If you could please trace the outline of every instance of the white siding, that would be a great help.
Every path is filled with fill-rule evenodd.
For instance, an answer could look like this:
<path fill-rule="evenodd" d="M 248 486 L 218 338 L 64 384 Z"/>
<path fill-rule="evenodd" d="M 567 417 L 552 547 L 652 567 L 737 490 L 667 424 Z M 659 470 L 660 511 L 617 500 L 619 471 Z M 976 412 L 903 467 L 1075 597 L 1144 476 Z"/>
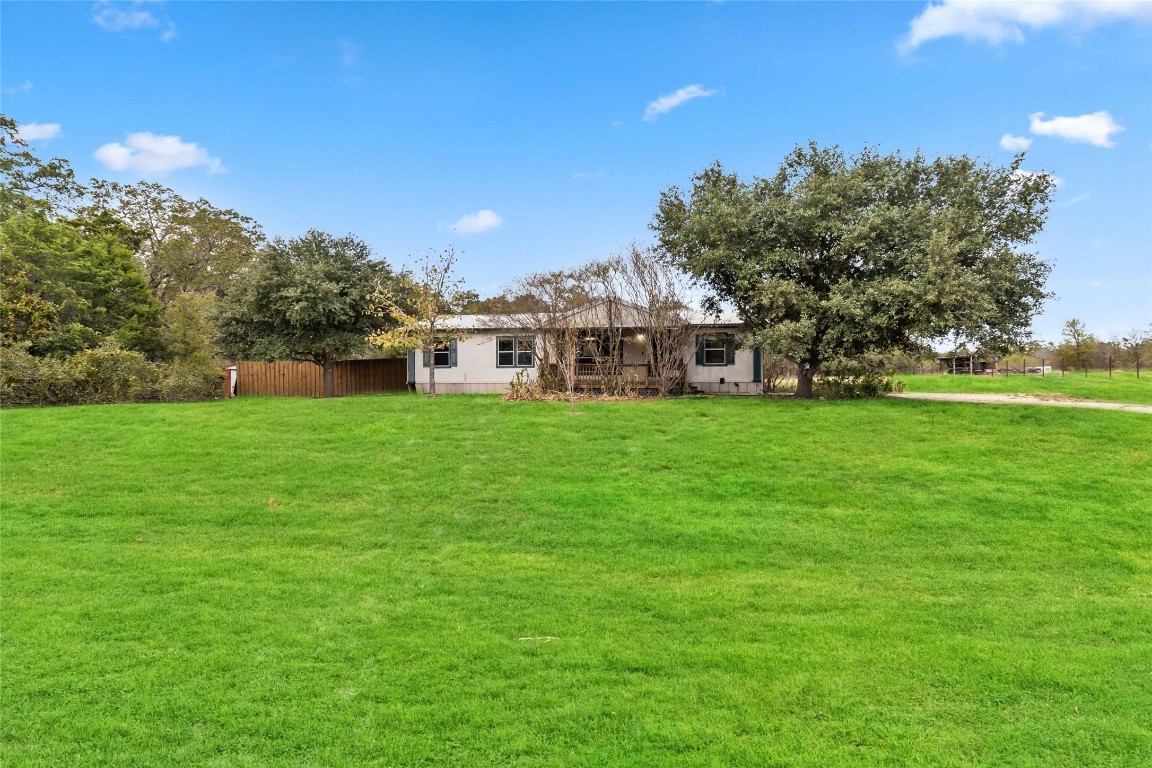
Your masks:
<path fill-rule="evenodd" d="M 480 331 L 457 341 L 457 366 L 436 369 L 437 390 L 442 394 L 504 392 L 520 368 L 504 368 L 497 365 L 497 337 L 513 335 L 507 332 Z M 695 337 L 684 355 L 688 382 L 703 392 L 722 394 L 759 394 L 762 384 L 754 381 L 753 350 L 736 348 L 733 365 L 702 366 L 696 364 Z M 429 369 L 424 366 L 422 352 L 415 351 L 415 388 L 423 393 L 427 391 Z M 643 345 L 632 342 L 624 342 L 624 363 L 637 364 L 645 362 L 646 354 Z M 533 367 L 528 369 L 530 375 L 534 377 L 537 369 Z"/>
<path fill-rule="evenodd" d="M 688 382 L 703 392 L 721 394 L 760 394 L 761 382 L 754 382 L 753 350 L 739 348 L 735 350 L 733 365 L 723 365 L 705 366 L 696 364 L 695 346 L 685 356 Z"/>
<path fill-rule="evenodd" d="M 497 335 L 503 336 L 508 334 L 480 333 L 457 340 L 457 366 L 449 368 L 436 368 L 437 391 L 441 393 L 464 393 L 503 392 L 521 368 L 503 368 L 497 366 Z M 415 384 L 418 391 L 427 391 L 429 369 L 423 365 L 422 351 L 417 350 L 415 364 Z M 534 376 L 536 368 L 529 368 L 529 372 Z"/>

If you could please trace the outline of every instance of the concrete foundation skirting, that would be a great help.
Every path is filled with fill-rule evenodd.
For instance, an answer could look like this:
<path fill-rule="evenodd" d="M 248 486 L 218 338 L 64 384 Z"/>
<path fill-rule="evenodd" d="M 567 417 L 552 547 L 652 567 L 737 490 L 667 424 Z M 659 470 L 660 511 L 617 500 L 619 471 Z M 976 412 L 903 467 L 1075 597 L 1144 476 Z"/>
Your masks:
<path fill-rule="evenodd" d="M 694 382 L 690 385 L 701 393 L 731 395 L 759 395 L 762 391 L 762 384 L 758 382 L 727 382 L 723 383 L 713 382 Z"/>
<path fill-rule="evenodd" d="M 467 383 L 437 382 L 437 394 L 501 394 L 508 390 L 508 383 Z M 425 382 L 415 385 L 418 392 L 427 393 L 429 385 Z"/>

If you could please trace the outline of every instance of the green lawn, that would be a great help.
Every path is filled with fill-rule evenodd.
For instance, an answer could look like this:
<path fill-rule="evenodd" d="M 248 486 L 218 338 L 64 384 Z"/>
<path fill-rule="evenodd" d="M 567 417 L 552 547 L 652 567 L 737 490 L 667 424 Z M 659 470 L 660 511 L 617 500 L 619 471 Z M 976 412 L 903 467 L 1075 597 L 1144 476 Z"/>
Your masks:
<path fill-rule="evenodd" d="M 897 375 L 893 378 L 905 381 L 907 392 L 1020 393 L 1058 395 L 1084 399 L 1143 404 L 1152 404 L 1152 370 L 1142 371 L 1139 379 L 1134 372 L 1115 371 L 1111 380 L 1106 372 L 1090 371 L 1087 377 L 1081 372 L 1068 372 L 1063 378 L 1058 370 L 1043 377 L 1036 375 L 980 376 L 958 375 Z"/>
<path fill-rule="evenodd" d="M 3 671 L 0 725 L 4 766 L 654 766 L 806 766 L 867 765 L 1140 766 L 1152 764 L 1152 417 L 1132 413 L 902 401 L 803 403 L 748 398 L 582 404 L 506 403 L 492 397 L 425 398 L 403 395 L 334 400 L 248 399 L 202 404 L 80 407 L 2 412 Z"/>

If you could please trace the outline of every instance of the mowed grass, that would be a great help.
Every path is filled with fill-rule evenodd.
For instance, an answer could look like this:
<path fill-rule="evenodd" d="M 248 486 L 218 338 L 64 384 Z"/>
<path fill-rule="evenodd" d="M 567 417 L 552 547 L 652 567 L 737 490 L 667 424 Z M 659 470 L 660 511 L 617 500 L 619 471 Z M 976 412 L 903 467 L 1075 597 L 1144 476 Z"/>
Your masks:
<path fill-rule="evenodd" d="M 811 766 L 868 765 L 1143 766 L 1152 762 L 1152 418 L 1132 413 L 902 401 L 807 403 L 736 398 L 587 404 L 507 403 L 491 397 L 396 396 L 335 399 L 242 399 L 219 403 L 59 408 L 2 413 L 3 759 L 5 766 L 426 766 Z"/>
<path fill-rule="evenodd" d="M 1114 371 L 1111 379 L 1105 371 L 1090 371 L 1087 377 L 1081 372 L 1068 371 L 1063 377 L 1058 370 L 1045 376 L 1035 375 L 979 376 L 961 375 L 897 375 L 893 378 L 905 381 L 907 392 L 984 393 L 1004 394 L 1013 393 L 1044 395 L 1056 395 L 1081 399 L 1152 405 L 1152 370 L 1142 370 L 1140 378 L 1130 371 Z"/>

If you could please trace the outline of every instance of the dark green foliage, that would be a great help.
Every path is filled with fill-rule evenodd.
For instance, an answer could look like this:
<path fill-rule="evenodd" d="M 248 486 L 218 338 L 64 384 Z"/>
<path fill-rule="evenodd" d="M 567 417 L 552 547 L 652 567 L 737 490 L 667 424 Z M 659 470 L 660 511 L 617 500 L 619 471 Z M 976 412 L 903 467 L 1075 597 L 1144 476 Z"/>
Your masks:
<path fill-rule="evenodd" d="M 895 380 L 883 373 L 860 366 L 839 366 L 823 368 L 814 379 L 814 396 L 826 399 L 853 399 L 881 397 L 889 394 L 903 392 L 904 386 L 902 381 Z"/>
<path fill-rule="evenodd" d="M 251 268 L 228 288 L 216 313 L 220 345 L 237 358 L 270 360 L 291 359 L 322 363 L 324 359 L 360 351 L 366 346 L 366 336 L 378 326 L 371 299 L 377 277 L 390 273 L 386 264 L 373 261 L 369 246 L 352 236 L 338 238 L 313 230 L 291 240 L 275 239 L 257 258 Z"/>
<path fill-rule="evenodd" d="M 653 227 L 670 259 L 713 291 L 709 306 L 733 303 L 751 332 L 748 342 L 790 359 L 799 365 L 798 396 L 807 396 L 812 377 L 826 361 L 877 352 L 917 349 L 926 339 L 953 335 L 989 350 L 1019 345 L 1027 336 L 1032 317 L 1042 304 L 1049 266 L 1020 248 L 1031 242 L 1043 224 L 1054 183 L 1048 175 L 1020 173 L 1021 155 L 1008 168 L 985 164 L 967 156 L 927 159 L 922 156 L 882 155 L 869 148 L 850 158 L 837 148 L 824 149 L 813 144 L 790 152 L 774 177 L 743 181 L 717 163 L 696 175 L 689 194 L 674 187 L 662 194 Z"/>
<path fill-rule="evenodd" d="M 5 344 L 27 342 L 35 355 L 67 355 L 111 341 L 154 357 L 160 350 L 160 306 L 149 290 L 133 255 L 132 233 L 120 222 L 107 216 L 85 221 L 61 221 L 48 219 L 39 209 L 10 214 L 0 224 L 0 274 L 5 292 L 0 300 L 0 326 Z"/>
<path fill-rule="evenodd" d="M 216 318 L 216 340 L 224 351 L 237 359 L 271 360 L 286 359 L 314 362 L 330 374 L 332 361 L 365 350 L 367 336 L 382 327 L 373 298 L 377 282 L 393 278 L 387 262 L 373 260 L 369 245 L 350 235 L 338 238 L 312 229 L 303 236 L 289 240 L 276 238 L 262 251 L 249 269 L 235 279 L 220 301 Z"/>
<path fill-rule="evenodd" d="M 113 344 L 80 351 L 65 358 L 42 357 L 30 354 L 26 344 L 0 347 L 0 406 L 68 405 L 212 399 L 223 395 L 222 370 L 212 362 L 183 360 L 170 364 L 152 363 L 141 353 L 121 348 Z"/>

